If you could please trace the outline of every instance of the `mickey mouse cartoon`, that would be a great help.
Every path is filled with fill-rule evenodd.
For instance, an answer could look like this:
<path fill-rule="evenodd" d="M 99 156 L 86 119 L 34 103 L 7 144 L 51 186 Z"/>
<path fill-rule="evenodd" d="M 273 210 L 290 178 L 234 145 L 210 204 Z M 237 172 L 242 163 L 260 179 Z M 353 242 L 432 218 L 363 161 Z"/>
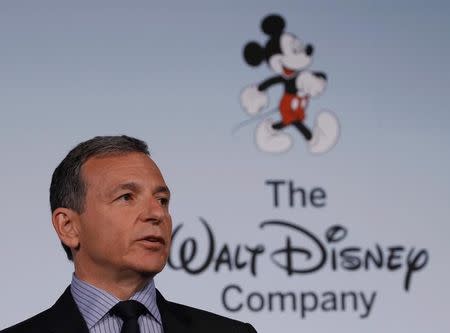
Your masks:
<path fill-rule="evenodd" d="M 303 44 L 301 40 L 291 33 L 284 32 L 285 21 L 280 15 L 269 15 L 262 20 L 261 29 L 269 38 L 264 47 L 254 41 L 249 42 L 245 45 L 243 53 L 244 59 L 249 66 L 257 66 L 265 61 L 271 70 L 278 75 L 269 78 L 256 85 L 251 85 L 243 90 L 240 97 L 242 106 L 250 116 L 254 116 L 270 103 L 266 91 L 270 87 L 277 84 L 284 84 L 284 94 L 279 102 L 278 109 L 281 115 L 281 121 L 275 122 L 270 119 L 265 119 L 258 125 L 255 133 L 258 148 L 265 152 L 276 153 L 284 152 L 290 149 L 292 145 L 292 139 L 289 134 L 281 130 L 289 126 L 294 126 L 308 142 L 310 152 L 318 154 L 327 152 L 336 144 L 339 134 L 339 124 L 335 115 L 328 111 L 322 111 L 317 114 L 313 131 L 304 123 L 305 115 L 310 99 L 321 95 L 324 91 L 327 84 L 327 75 L 322 72 L 314 72 L 306 70 L 312 63 L 314 49 L 311 44 Z"/>

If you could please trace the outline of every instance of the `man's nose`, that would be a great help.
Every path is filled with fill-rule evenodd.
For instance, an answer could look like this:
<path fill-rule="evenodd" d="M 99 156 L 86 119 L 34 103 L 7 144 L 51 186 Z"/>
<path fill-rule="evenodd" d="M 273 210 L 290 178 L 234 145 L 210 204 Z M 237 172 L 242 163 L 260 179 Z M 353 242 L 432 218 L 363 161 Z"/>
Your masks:
<path fill-rule="evenodd" d="M 141 217 L 141 219 L 145 222 L 149 222 L 153 224 L 159 224 L 163 221 L 167 214 L 165 207 L 163 207 L 159 200 L 155 198 L 146 201 L 144 205 L 143 210 Z"/>

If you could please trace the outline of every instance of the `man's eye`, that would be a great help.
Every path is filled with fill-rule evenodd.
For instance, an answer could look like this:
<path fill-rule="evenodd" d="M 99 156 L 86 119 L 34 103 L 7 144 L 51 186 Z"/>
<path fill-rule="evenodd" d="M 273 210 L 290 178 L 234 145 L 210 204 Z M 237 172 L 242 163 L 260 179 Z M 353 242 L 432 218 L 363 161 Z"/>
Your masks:
<path fill-rule="evenodd" d="M 169 199 L 167 198 L 159 198 L 158 200 L 162 206 L 167 206 L 169 203 Z"/>
<path fill-rule="evenodd" d="M 117 199 L 119 200 L 128 201 L 132 200 L 132 195 L 131 193 L 127 193 L 122 195 Z"/>

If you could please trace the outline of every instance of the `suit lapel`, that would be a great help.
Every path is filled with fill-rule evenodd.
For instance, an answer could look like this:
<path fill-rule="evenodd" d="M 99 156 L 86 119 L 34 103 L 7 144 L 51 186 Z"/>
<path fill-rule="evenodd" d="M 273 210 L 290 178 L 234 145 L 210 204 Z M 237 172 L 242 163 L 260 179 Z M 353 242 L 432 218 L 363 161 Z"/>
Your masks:
<path fill-rule="evenodd" d="M 157 297 L 157 302 L 158 308 L 160 312 L 164 331 L 164 333 L 178 333 L 185 332 L 183 333 L 191 332 L 191 324 L 189 319 L 184 314 L 174 310 L 170 303 L 171 302 L 166 301 L 162 295 L 156 289 Z"/>
<path fill-rule="evenodd" d="M 87 326 L 72 296 L 69 285 L 63 294 L 51 308 L 49 324 L 50 331 L 56 333 L 89 333 Z"/>

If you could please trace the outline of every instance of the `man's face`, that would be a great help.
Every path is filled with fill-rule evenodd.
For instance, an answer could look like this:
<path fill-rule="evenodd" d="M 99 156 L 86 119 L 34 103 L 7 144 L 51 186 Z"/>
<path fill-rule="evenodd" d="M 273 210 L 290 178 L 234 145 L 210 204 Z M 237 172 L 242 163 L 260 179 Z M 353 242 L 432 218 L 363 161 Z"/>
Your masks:
<path fill-rule="evenodd" d="M 79 249 L 76 255 L 77 265 L 89 274 L 89 270 L 100 272 L 109 272 L 115 274 L 132 274 L 137 273 L 141 275 L 153 276 L 162 270 L 165 264 L 169 253 L 172 225 L 171 219 L 168 208 L 170 194 L 161 173 L 156 165 L 147 155 L 139 153 L 130 153 L 122 155 L 90 158 L 82 167 L 82 178 L 86 185 L 85 210 L 80 216 L 79 233 Z"/>

